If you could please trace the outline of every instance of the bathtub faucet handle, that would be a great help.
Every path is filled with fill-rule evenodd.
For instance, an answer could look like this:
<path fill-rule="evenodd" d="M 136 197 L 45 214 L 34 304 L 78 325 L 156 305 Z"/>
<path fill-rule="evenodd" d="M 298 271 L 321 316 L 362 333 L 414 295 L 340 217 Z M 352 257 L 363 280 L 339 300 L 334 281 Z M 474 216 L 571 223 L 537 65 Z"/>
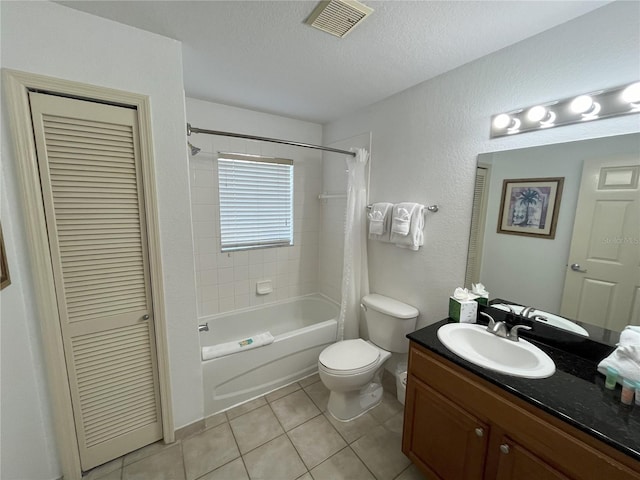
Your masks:
<path fill-rule="evenodd" d="M 207 323 L 201 324 L 198 327 L 198 331 L 201 332 L 207 332 L 209 331 L 208 322 Z"/>

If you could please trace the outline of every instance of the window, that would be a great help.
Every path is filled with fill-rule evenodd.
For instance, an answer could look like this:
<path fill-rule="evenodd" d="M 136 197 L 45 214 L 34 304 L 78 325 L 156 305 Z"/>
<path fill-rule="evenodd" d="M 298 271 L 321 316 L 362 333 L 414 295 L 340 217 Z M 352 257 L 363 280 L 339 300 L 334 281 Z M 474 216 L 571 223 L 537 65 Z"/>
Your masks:
<path fill-rule="evenodd" d="M 293 244 L 293 160 L 219 152 L 218 168 L 220 211 L 221 248 L 223 252 L 275 246 L 288 246 Z"/>

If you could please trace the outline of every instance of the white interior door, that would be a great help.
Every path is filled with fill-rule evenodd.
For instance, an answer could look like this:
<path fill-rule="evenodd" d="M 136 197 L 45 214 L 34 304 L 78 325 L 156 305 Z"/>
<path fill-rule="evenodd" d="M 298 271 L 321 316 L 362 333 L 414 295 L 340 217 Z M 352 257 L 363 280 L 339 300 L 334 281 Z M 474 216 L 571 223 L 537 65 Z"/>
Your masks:
<path fill-rule="evenodd" d="M 62 338 L 82 469 L 86 470 L 162 438 L 162 423 L 144 211 L 144 199 L 140 169 L 136 110 L 127 108 L 37 93 L 30 93 L 32 116 Z"/>
<path fill-rule="evenodd" d="M 628 156 L 616 158 L 585 161 L 583 171 L 562 300 L 561 312 L 563 316 L 618 331 L 628 324 L 640 325 L 640 191 L 638 187 L 640 172 L 640 158 Z"/>

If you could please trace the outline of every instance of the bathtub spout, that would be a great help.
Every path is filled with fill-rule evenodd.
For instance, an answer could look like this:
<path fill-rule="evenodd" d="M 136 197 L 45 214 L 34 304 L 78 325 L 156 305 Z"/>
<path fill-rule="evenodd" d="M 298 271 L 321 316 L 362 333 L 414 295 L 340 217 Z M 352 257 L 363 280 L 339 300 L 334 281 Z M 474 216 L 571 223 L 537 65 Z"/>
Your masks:
<path fill-rule="evenodd" d="M 209 330 L 208 321 L 207 323 L 198 325 L 198 331 L 201 332 L 208 332 Z"/>

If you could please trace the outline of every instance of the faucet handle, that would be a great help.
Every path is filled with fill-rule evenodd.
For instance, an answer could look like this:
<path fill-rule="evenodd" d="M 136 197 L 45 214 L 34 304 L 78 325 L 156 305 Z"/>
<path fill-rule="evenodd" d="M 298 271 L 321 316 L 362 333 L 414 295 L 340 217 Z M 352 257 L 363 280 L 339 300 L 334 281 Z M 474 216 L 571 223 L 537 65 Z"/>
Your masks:
<path fill-rule="evenodd" d="M 494 304 L 490 306 L 502 306 L 506 308 L 507 308 L 510 313 L 515 315 L 516 314 L 515 310 L 511 307 L 511 305 L 503 303 L 498 303 L 500 304 Z"/>
<path fill-rule="evenodd" d="M 518 334 L 519 330 L 532 330 L 532 327 L 524 325 L 514 325 L 516 326 L 512 327 L 507 336 L 507 338 L 513 341 L 518 342 L 519 340 L 519 336 Z"/>
<path fill-rule="evenodd" d="M 480 314 L 481 315 L 488 318 L 489 322 L 488 327 L 489 329 L 494 328 L 496 323 L 492 316 L 484 312 L 479 312 Z"/>
<path fill-rule="evenodd" d="M 527 318 L 530 318 L 533 313 L 536 309 L 534 307 L 530 306 L 523 308 L 520 313 L 520 316 Z"/>

